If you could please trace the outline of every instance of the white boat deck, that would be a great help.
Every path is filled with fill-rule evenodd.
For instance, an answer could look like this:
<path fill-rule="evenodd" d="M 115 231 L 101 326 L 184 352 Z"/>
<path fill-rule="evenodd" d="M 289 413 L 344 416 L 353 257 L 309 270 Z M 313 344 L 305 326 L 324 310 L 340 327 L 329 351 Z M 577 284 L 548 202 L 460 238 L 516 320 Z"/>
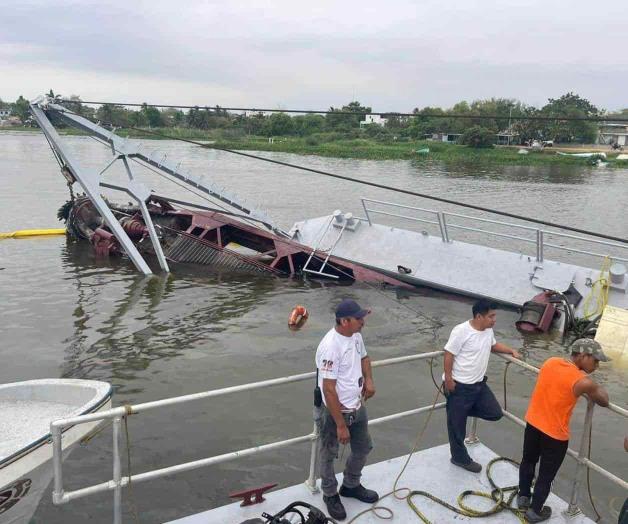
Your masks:
<path fill-rule="evenodd" d="M 518 307 L 545 289 L 550 289 L 566 292 L 572 282 L 584 298 L 592 291 L 588 280 L 596 281 L 600 274 L 599 270 L 547 259 L 540 264 L 534 257 L 511 251 L 460 241 L 443 242 L 440 237 L 374 223 L 370 226 L 362 222 L 355 231 L 346 230 L 340 237 L 338 228 L 332 227 L 326 229 L 332 217 L 324 216 L 296 223 L 291 230 L 296 241 L 316 249 L 319 254 L 331 253 L 335 256 L 390 275 L 414 285 L 425 285 L 450 292 L 477 297 L 483 297 L 513 306 Z M 628 309 L 628 278 L 621 284 L 611 285 L 608 298 L 609 304 Z M 407 268 L 412 272 L 403 275 L 398 272 L 398 264 Z M 584 299 L 575 310 L 579 317 L 583 314 Z M 498 275 L 493 271 L 484 271 L 486 267 L 499 268 Z M 598 246 L 595 250 L 605 252 L 604 246 Z"/>
<path fill-rule="evenodd" d="M 95 406 L 110 394 L 111 386 L 104 382 L 74 379 L 40 379 L 0 385 L 0 412 L 7 423 L 0 424 L 0 462 L 50 434 L 50 422 L 58 419 L 80 415 Z"/>
<path fill-rule="evenodd" d="M 484 470 L 479 474 L 469 473 L 451 464 L 449 460 L 449 446 L 446 444 L 415 453 L 398 484 L 398 488 L 408 487 L 414 490 L 425 490 L 455 506 L 458 495 L 465 490 L 492 491 Z M 239 502 L 173 521 L 168 524 L 237 524 L 247 519 L 261 517 L 262 511 L 273 515 L 294 501 L 304 501 L 326 511 L 320 492 L 313 495 L 303 483 L 294 486 L 267 493 L 263 503 L 241 508 Z M 422 497 L 417 496 L 412 499 L 415 504 L 432 523 L 471 522 L 520 523 L 519 519 L 512 513 L 507 511 L 482 519 L 465 517 Z M 391 491 L 395 480 L 408 455 L 366 466 L 363 472 L 363 484 L 382 495 Z M 389 496 L 378 503 L 391 509 L 394 513 L 394 518 L 385 522 L 404 523 L 420 523 L 419 519 L 405 501 Z M 594 521 L 582 515 L 570 519 L 562 514 L 568 503 L 551 493 L 546 504 L 552 507 L 553 513 L 550 523 L 588 524 Z M 510 464 L 502 462 L 492 468 L 493 479 L 500 486 L 509 486 L 518 484 L 518 470 Z M 497 456 L 493 451 L 480 443 L 469 447 L 470 454 L 478 462 L 484 465 Z M 342 498 L 348 515 L 345 522 L 370 506 L 354 500 Z M 465 500 L 469 506 L 480 509 L 491 508 L 491 501 L 477 497 L 471 497 Z M 381 524 L 382 520 L 370 512 L 356 521 L 360 524 Z"/>

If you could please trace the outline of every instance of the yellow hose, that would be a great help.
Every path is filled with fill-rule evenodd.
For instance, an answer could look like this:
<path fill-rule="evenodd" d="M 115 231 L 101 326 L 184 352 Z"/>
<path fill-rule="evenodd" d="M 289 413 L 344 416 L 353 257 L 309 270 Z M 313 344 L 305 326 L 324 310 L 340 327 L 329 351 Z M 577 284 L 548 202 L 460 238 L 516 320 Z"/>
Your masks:
<path fill-rule="evenodd" d="M 55 229 L 40 229 L 20 230 L 12 232 L 6 233 L 0 233 L 0 239 L 13 238 L 20 238 L 36 236 L 60 235 L 64 235 L 66 232 L 65 228 L 59 228 Z"/>

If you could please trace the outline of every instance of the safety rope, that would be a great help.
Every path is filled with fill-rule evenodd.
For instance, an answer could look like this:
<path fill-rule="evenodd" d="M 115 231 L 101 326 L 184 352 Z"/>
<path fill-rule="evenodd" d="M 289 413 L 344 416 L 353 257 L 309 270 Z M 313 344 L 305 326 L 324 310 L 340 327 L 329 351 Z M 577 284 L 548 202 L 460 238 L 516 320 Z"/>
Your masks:
<path fill-rule="evenodd" d="M 415 490 L 405 487 L 398 487 L 399 481 L 406 469 L 412 457 L 417 450 L 428 425 L 442 391 L 433 378 L 437 391 L 434 400 L 423 425 L 418 433 L 412 448 L 404 464 L 394 482 L 392 491 L 385 494 L 372 506 L 354 516 L 347 524 L 351 524 L 366 514 L 372 513 L 382 520 L 393 520 L 394 512 L 389 508 L 379 504 L 382 500 L 392 495 L 399 501 L 405 501 L 424 524 L 432 524 L 429 520 L 419 509 L 412 499 L 419 496 L 426 498 L 443 506 L 460 515 L 471 517 L 485 517 L 496 514 L 505 510 L 512 511 L 522 523 L 525 523 L 524 511 L 512 506 L 512 502 L 516 495 L 518 486 L 501 487 L 496 484 L 491 475 L 491 468 L 498 462 L 507 462 L 517 466 L 519 465 L 515 460 L 505 457 L 496 457 L 488 463 L 486 473 L 493 490 L 489 493 L 472 490 L 465 490 L 457 498 L 458 507 L 452 505 L 428 492 L 420 490 Z M 496 503 L 488 510 L 480 510 L 472 508 L 465 503 L 465 499 L 471 496 L 476 496 L 490 499 Z M 433 377 L 433 356 L 430 360 L 430 371 Z M 402 496 L 400 492 L 406 492 Z"/>
<path fill-rule="evenodd" d="M 599 277 L 591 284 L 591 291 L 586 297 L 583 308 L 584 315 L 584 319 L 590 319 L 594 316 L 601 315 L 608 301 L 608 297 L 610 285 L 610 272 L 611 260 L 609 256 L 606 256 L 603 261 L 600 271 Z"/>

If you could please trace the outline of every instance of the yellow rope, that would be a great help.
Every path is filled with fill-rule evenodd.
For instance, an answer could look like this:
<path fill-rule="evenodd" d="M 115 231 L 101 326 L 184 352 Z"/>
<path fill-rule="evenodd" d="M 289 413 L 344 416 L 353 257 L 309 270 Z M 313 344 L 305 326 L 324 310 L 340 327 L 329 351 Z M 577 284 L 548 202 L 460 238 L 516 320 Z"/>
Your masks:
<path fill-rule="evenodd" d="M 583 310 L 585 319 L 589 319 L 596 316 L 600 315 L 603 311 L 608 301 L 608 296 L 610 285 L 610 272 L 611 260 L 607 255 L 603 261 L 598 279 L 592 282 L 590 294 L 585 299 Z"/>

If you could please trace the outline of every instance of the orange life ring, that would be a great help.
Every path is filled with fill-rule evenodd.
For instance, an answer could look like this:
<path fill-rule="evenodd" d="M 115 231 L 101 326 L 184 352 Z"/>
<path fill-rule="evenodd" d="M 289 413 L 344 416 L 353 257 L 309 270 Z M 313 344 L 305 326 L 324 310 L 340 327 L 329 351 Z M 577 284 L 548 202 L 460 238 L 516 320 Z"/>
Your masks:
<path fill-rule="evenodd" d="M 292 310 L 288 320 L 288 324 L 289 328 L 294 329 L 298 329 L 302 327 L 305 323 L 308 317 L 307 309 L 304 306 L 298 305 Z"/>

